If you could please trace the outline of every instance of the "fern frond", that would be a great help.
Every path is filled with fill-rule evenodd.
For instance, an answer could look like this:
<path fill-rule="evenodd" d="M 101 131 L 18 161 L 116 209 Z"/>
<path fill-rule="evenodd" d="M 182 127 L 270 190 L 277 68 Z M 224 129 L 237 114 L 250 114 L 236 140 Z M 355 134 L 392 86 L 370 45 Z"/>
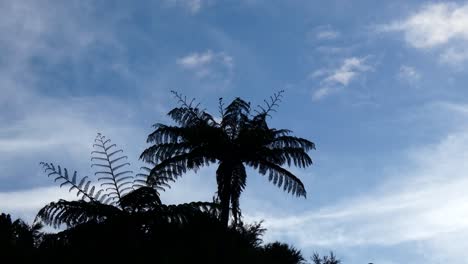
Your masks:
<path fill-rule="evenodd" d="M 96 200 L 92 194 L 88 193 L 88 189 L 91 184 L 91 181 L 87 180 L 88 176 L 82 177 L 79 183 L 77 183 L 77 179 L 78 179 L 76 170 L 72 175 L 71 179 L 66 168 L 62 169 L 60 165 L 56 166 L 52 163 L 40 162 L 44 170 L 48 175 L 48 177 L 53 176 L 55 182 L 60 181 L 60 187 L 69 186 L 69 192 L 76 191 L 76 195 L 81 199 L 86 199 L 90 201 Z"/>
<path fill-rule="evenodd" d="M 133 188 L 134 177 L 132 175 L 133 171 L 129 170 L 124 170 L 125 167 L 130 166 L 130 163 L 125 161 L 129 158 L 124 155 L 117 155 L 124 152 L 122 149 L 117 149 L 117 144 L 112 144 L 110 139 L 108 139 L 100 133 L 98 133 L 95 140 L 95 144 L 92 146 L 96 149 L 90 154 L 92 155 L 91 159 L 92 163 L 91 167 L 96 167 L 100 169 L 94 173 L 97 175 L 102 175 L 97 179 L 101 182 L 101 187 L 106 186 L 110 186 L 105 191 L 112 190 L 107 194 L 112 198 L 109 200 L 119 203 L 121 198 Z"/>
<path fill-rule="evenodd" d="M 195 99 L 188 101 L 186 97 L 179 93 L 175 91 L 170 92 L 178 99 L 178 103 L 182 106 L 181 107 L 175 108 L 167 114 L 175 121 L 181 125 L 188 126 L 192 126 L 204 123 L 212 125 L 217 123 L 216 122 L 213 117 L 204 110 L 199 108 L 200 103 L 195 104 Z"/>
<path fill-rule="evenodd" d="M 69 227 L 92 221 L 101 222 L 113 216 L 121 214 L 121 211 L 117 208 L 111 205 L 104 204 L 96 201 L 85 201 L 81 200 L 77 201 L 73 201 L 59 200 L 60 201 L 50 203 L 41 209 L 36 216 L 36 221 L 39 220 L 46 224 L 57 228 L 62 225 L 66 225 Z"/>
<path fill-rule="evenodd" d="M 150 178 L 149 176 L 151 173 L 152 168 L 145 167 L 141 167 L 141 170 L 143 170 L 143 172 L 136 175 L 134 183 L 135 186 L 142 187 L 150 186 L 155 189 L 158 194 L 158 196 L 160 191 L 164 191 L 168 188 L 171 188 L 169 182 L 175 182 L 175 181 L 174 177 L 171 177 L 171 175 L 167 173 L 160 173 Z"/>
<path fill-rule="evenodd" d="M 253 110 L 257 113 L 258 117 L 259 116 L 263 115 L 268 117 L 270 112 L 276 112 L 275 108 L 279 107 L 279 103 L 281 102 L 281 98 L 283 97 L 284 89 L 280 91 L 275 93 L 271 96 L 270 96 L 269 100 L 265 99 L 264 102 L 264 106 L 260 105 L 256 106 L 260 109 Z"/>

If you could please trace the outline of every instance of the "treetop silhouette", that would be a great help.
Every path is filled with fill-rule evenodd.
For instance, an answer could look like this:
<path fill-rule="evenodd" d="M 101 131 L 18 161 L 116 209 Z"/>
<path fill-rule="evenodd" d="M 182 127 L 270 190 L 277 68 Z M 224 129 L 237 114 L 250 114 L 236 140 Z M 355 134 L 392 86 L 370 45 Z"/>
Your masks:
<path fill-rule="evenodd" d="M 316 147 L 311 141 L 291 135 L 292 131 L 285 129 L 276 129 L 268 127 L 267 118 L 277 108 L 282 97 L 283 90 L 264 101 L 264 106 L 259 105 L 257 109 L 252 109 L 249 103 L 240 98 L 235 98 L 229 105 L 224 106 L 223 99 L 219 98 L 219 111 L 222 119 L 218 122 L 213 116 L 196 104 L 194 99 L 190 101 L 177 92 L 172 92 L 178 100 L 179 106 L 171 110 L 168 114 L 177 125 L 154 124 L 155 130 L 147 137 L 147 142 L 153 144 L 140 155 L 141 159 L 154 165 L 149 174 L 148 179 L 149 184 L 159 175 L 165 175 L 175 179 L 190 170 L 196 171 L 200 168 L 215 163 L 219 163 L 216 173 L 217 187 L 217 193 L 221 206 L 221 220 L 225 226 L 228 226 L 230 211 L 232 211 L 233 222 L 237 223 L 241 216 L 239 201 L 240 196 L 246 185 L 246 165 L 256 170 L 262 175 L 268 175 L 268 180 L 285 191 L 294 195 L 306 197 L 306 191 L 304 185 L 300 179 L 284 167 L 293 165 L 302 168 L 308 167 L 313 163 L 307 152 Z"/>
<path fill-rule="evenodd" d="M 96 150 L 91 153 L 92 168 L 99 168 L 95 173 L 99 177 L 97 186 L 87 176 L 80 178 L 75 171 L 71 177 L 67 169 L 50 163 L 40 162 L 47 173 L 61 183 L 60 187 L 68 186 L 70 192 L 76 192 L 79 200 L 73 201 L 61 200 L 49 203 L 39 211 L 35 221 L 58 227 L 64 225 L 71 227 L 91 222 L 100 223 L 114 219 L 124 218 L 133 215 L 140 219 L 182 223 L 190 216 L 201 212 L 216 211 L 217 205 L 207 202 L 195 202 L 177 205 L 165 205 L 161 202 L 158 191 L 163 191 L 172 179 L 166 176 L 153 176 L 151 187 L 146 184 L 147 175 L 143 172 L 133 176 L 133 171 L 126 169 L 131 164 L 126 162 L 127 156 L 122 155 L 123 150 L 117 149 L 115 144 L 111 144 L 111 140 L 98 133 L 93 146 Z M 144 168 L 145 172 L 150 169 Z"/>

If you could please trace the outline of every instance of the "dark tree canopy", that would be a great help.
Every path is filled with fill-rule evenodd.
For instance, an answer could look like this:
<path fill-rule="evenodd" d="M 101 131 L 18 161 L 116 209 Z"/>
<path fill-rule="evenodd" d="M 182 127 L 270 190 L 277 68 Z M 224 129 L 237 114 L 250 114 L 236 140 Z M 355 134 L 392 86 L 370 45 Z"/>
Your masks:
<path fill-rule="evenodd" d="M 155 129 L 148 137 L 147 142 L 153 144 L 143 152 L 140 157 L 144 161 L 155 164 L 149 175 L 149 184 L 158 175 L 168 175 L 175 178 L 180 176 L 188 170 L 197 170 L 202 167 L 217 163 L 216 179 L 218 187 L 217 194 L 221 204 L 221 220 L 227 226 L 229 219 L 229 212 L 231 208 L 235 224 L 239 219 L 240 213 L 239 198 L 246 185 L 246 165 L 256 170 L 262 175 L 267 175 L 270 182 L 288 192 L 298 196 L 306 196 L 306 191 L 304 185 L 300 179 L 284 167 L 293 165 L 302 168 L 310 166 L 312 161 L 307 152 L 315 147 L 314 143 L 302 138 L 292 136 L 290 130 L 270 128 L 267 123 L 267 117 L 275 110 L 282 96 L 282 92 L 273 95 L 269 101 L 265 100 L 265 107 L 259 106 L 258 110 L 252 109 L 249 103 L 240 98 L 236 98 L 225 107 L 221 98 L 219 104 L 221 120 L 217 121 L 213 116 L 195 104 L 193 100 L 189 102 L 178 93 L 173 92 L 178 99 L 180 106 L 171 110 L 168 114 L 175 122 L 174 126 L 159 124 L 154 125 Z"/>

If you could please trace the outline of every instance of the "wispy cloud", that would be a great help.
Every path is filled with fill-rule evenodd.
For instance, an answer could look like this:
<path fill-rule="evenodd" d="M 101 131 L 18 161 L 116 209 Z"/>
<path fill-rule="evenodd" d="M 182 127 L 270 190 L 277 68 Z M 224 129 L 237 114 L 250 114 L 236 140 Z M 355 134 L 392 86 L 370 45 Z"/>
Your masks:
<path fill-rule="evenodd" d="M 183 8 L 184 8 L 193 14 L 195 14 L 199 12 L 202 8 L 206 0 L 166 0 L 166 2 L 172 5 L 180 6 Z"/>
<path fill-rule="evenodd" d="M 327 40 L 334 39 L 338 38 L 340 34 L 339 33 L 338 31 L 330 30 L 325 30 L 321 31 L 316 34 L 316 38 L 320 40 Z"/>
<path fill-rule="evenodd" d="M 316 78 L 321 78 L 320 85 L 321 87 L 314 91 L 313 96 L 313 100 L 318 100 L 323 98 L 328 95 L 341 89 L 348 86 L 349 84 L 361 74 L 365 72 L 373 69 L 366 61 L 365 57 L 351 57 L 344 60 L 341 65 L 337 68 L 332 70 L 324 69 L 320 69 L 312 73 L 309 77 Z"/>
<path fill-rule="evenodd" d="M 316 27 L 309 32 L 308 35 L 309 39 L 314 39 L 320 41 L 333 40 L 339 38 L 341 34 L 338 30 L 334 29 L 331 25 L 322 25 L 317 27 Z"/>
<path fill-rule="evenodd" d="M 70 164 L 89 159 L 90 143 L 97 132 L 110 133 L 115 131 L 122 136 L 142 133 L 139 129 L 134 128 L 132 124 L 132 110 L 128 103 L 111 96 L 73 96 L 63 91 L 65 87 L 58 86 L 52 93 L 43 93 L 49 89 L 43 84 L 56 79 L 56 74 L 51 78 L 40 71 L 34 61 L 40 61 L 44 68 L 54 68 L 58 63 L 73 67 L 81 63 L 83 59 L 94 57 L 93 50 L 97 45 L 115 53 L 115 61 L 120 59 L 120 46 L 115 37 L 112 28 L 102 28 L 107 23 L 95 23 L 99 26 L 90 27 L 90 6 L 78 3 L 67 8 L 58 2 L 52 3 L 48 1 L 40 4 L 34 1 L 2 1 L 0 5 L 0 43 L 2 62 L 0 66 L 0 84 L 1 90 L 0 105 L 0 168 L 3 172 L 1 176 L 3 191 L 12 187 L 23 188 L 23 184 L 29 186 L 33 183 L 43 183 L 35 177 L 39 169 L 38 162 L 60 159 L 69 159 Z M 93 59 L 93 66 L 110 62 Z M 69 82 L 75 84 L 81 82 L 80 77 Z"/>
<path fill-rule="evenodd" d="M 468 59 L 468 53 L 465 47 L 468 42 L 468 4 L 461 5 L 456 3 L 433 3 L 425 5 L 419 10 L 405 19 L 400 21 L 396 21 L 379 27 L 379 31 L 390 32 L 394 31 L 399 32 L 403 32 L 406 41 L 410 46 L 420 49 L 425 49 L 442 48 L 441 61 L 446 63 L 455 64 Z"/>
<path fill-rule="evenodd" d="M 450 47 L 446 49 L 440 54 L 440 61 L 447 64 L 454 66 L 460 66 L 465 62 L 468 60 L 468 49 L 464 47 L 457 47 L 459 48 L 454 47 Z"/>
<path fill-rule="evenodd" d="M 209 50 L 202 52 L 195 52 L 187 55 L 176 60 L 176 62 L 180 67 L 193 73 L 197 78 L 201 79 L 205 79 L 215 81 L 222 81 L 228 84 L 232 77 L 234 69 L 234 61 L 232 57 L 224 52 L 214 52 Z"/>
<path fill-rule="evenodd" d="M 76 199 L 76 196 L 68 192 L 66 188 L 61 189 L 55 186 L 53 187 L 41 187 L 32 189 L 12 191 L 10 192 L 0 192 L 0 206 L 1 210 L 0 212 L 12 214 L 15 218 L 19 217 L 31 223 L 40 208 L 53 201 L 56 201 L 60 199 L 66 199 L 71 200 Z"/>
<path fill-rule="evenodd" d="M 413 84 L 420 80 L 421 76 L 421 75 L 414 67 L 406 65 L 401 65 L 399 69 L 398 76 L 397 76 L 400 80 Z"/>
<path fill-rule="evenodd" d="M 468 257 L 462 246 L 468 235 L 468 206 L 466 202 L 468 198 L 468 163 L 468 127 L 462 126 L 455 132 L 450 132 L 438 142 L 407 151 L 407 162 L 399 166 L 391 165 L 383 183 L 374 189 L 369 189 L 367 193 L 323 208 L 316 211 L 290 217 L 277 217 L 270 212 L 256 213 L 255 218 L 264 218 L 272 240 L 288 238 L 298 242 L 301 247 L 315 247 L 350 248 L 364 246 L 374 246 L 411 245 L 424 248 L 425 256 L 433 263 L 437 261 L 456 263 L 463 263 Z M 466 115 L 468 106 L 451 104 L 447 107 L 439 105 L 433 111 L 443 111 L 448 115 Z"/>

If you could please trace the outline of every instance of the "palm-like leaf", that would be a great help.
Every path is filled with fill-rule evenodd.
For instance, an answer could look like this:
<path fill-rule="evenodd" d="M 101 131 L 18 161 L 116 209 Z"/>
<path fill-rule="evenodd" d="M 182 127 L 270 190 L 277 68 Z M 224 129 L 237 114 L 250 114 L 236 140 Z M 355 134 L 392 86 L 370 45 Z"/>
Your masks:
<path fill-rule="evenodd" d="M 89 222 L 102 222 L 108 219 L 122 214 L 122 211 L 114 206 L 105 204 L 95 201 L 85 201 L 81 200 L 77 201 L 73 201 L 59 200 L 60 201 L 50 203 L 41 209 L 38 213 L 36 220 L 39 220 L 48 225 L 50 225 L 56 228 L 62 225 L 66 225 L 70 227 Z"/>

